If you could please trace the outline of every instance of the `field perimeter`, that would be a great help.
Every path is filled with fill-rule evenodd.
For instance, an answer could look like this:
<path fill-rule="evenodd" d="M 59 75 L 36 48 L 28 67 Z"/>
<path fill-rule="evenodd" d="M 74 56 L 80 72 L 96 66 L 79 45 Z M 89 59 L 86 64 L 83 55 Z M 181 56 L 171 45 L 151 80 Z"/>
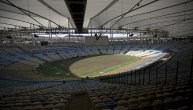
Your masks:
<path fill-rule="evenodd" d="M 54 77 L 63 78 L 61 79 L 76 78 L 84 78 L 88 76 L 91 77 L 112 73 L 112 74 L 123 71 L 126 71 L 126 68 L 123 67 L 125 67 L 139 60 L 140 58 L 132 56 L 123 55 L 119 54 L 114 54 L 116 55 L 105 55 L 95 56 L 81 57 L 70 59 L 63 60 L 59 61 L 52 62 L 42 66 L 40 66 L 39 72 L 44 75 Z M 125 70 L 121 69 L 121 68 L 125 68 L 123 69 Z M 120 71 L 117 71 L 118 70 Z"/>

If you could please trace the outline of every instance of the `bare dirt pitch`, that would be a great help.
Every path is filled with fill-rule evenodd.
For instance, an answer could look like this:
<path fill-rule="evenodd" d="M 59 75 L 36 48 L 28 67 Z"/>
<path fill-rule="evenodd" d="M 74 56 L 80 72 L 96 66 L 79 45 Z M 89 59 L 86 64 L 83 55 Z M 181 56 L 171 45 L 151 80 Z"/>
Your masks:
<path fill-rule="evenodd" d="M 136 62 L 140 60 L 141 59 L 137 57 L 120 54 L 115 54 L 113 55 L 102 55 L 94 56 L 80 57 L 58 61 L 52 62 L 42 66 L 40 66 L 39 72 L 45 75 L 47 75 L 53 77 L 58 77 L 65 79 L 78 77 L 77 78 L 93 77 L 101 75 L 109 74 L 113 74 L 127 70 L 128 65 L 131 65 Z"/>

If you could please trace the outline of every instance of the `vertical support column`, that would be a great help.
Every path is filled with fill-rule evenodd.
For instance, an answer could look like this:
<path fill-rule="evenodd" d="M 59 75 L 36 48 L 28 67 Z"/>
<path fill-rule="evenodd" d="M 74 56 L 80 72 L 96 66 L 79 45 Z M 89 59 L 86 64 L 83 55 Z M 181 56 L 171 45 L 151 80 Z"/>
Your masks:
<path fill-rule="evenodd" d="M 165 71 L 165 80 L 164 85 L 166 85 L 167 81 L 167 66 L 166 64 Z"/>
<path fill-rule="evenodd" d="M 108 75 L 107 78 L 107 82 L 110 83 L 110 79 L 112 78 L 110 78 L 111 76 L 112 75 Z"/>
<path fill-rule="evenodd" d="M 118 78 L 118 75 L 116 74 L 115 73 L 114 82 L 114 83 L 118 83 L 118 79 L 117 81 Z"/>
<path fill-rule="evenodd" d="M 120 73 L 120 79 L 121 85 L 123 82 L 124 77 L 123 79 L 124 76 L 124 73 Z"/>
<path fill-rule="evenodd" d="M 125 82 L 126 80 L 125 81 L 126 73 L 123 73 L 122 80 L 124 85 L 125 84 L 127 83 Z"/>
<path fill-rule="evenodd" d="M 52 28 L 50 29 L 51 39 L 51 45 L 53 45 L 53 41 L 52 34 Z"/>
<path fill-rule="evenodd" d="M 21 31 L 21 27 L 19 27 L 19 35 L 20 41 L 20 45 L 22 45 L 22 38 Z"/>
<path fill-rule="evenodd" d="M 49 31 L 48 29 L 49 33 L 49 38 L 50 36 L 51 40 L 50 42 L 52 46 L 53 42 L 52 35 L 52 30 L 51 21 L 49 21 Z"/>
<path fill-rule="evenodd" d="M 133 84 L 132 81 L 132 77 L 133 71 L 131 71 L 130 75 L 131 73 L 131 86 Z"/>
<path fill-rule="evenodd" d="M 142 44 L 142 39 L 141 34 L 141 30 L 139 28 L 140 38 L 140 44 Z"/>
<path fill-rule="evenodd" d="M 122 85 L 123 83 L 124 85 L 124 73 L 121 73 L 120 80 Z"/>
<path fill-rule="evenodd" d="M 2 34 L 4 38 L 5 34 L 5 26 L 3 29 L 3 34 Z"/>
<path fill-rule="evenodd" d="M 191 58 L 191 63 L 190 76 L 190 80 L 189 78 L 190 85 L 192 83 L 192 79 L 193 67 L 193 58 Z M 191 55 L 191 57 L 192 57 L 192 56 Z"/>
<path fill-rule="evenodd" d="M 176 69 L 176 73 L 175 84 L 179 83 L 178 82 L 178 74 L 179 62 L 177 61 Z"/>
<path fill-rule="evenodd" d="M 145 82 L 145 74 L 146 70 L 144 68 L 143 73 L 143 86 Z"/>
<path fill-rule="evenodd" d="M 127 27 L 127 42 L 129 45 L 129 41 L 128 40 L 129 40 L 128 35 L 128 29 Z"/>
<path fill-rule="evenodd" d="M 115 83 L 115 75 L 113 75 L 112 83 Z"/>
<path fill-rule="evenodd" d="M 118 83 L 118 74 L 116 74 L 115 79 L 115 83 Z"/>
<path fill-rule="evenodd" d="M 127 86 L 129 83 L 129 71 L 127 74 L 127 79 L 126 77 L 127 81 Z"/>
<path fill-rule="evenodd" d="M 117 83 L 119 83 L 119 72 L 117 75 Z"/>
<path fill-rule="evenodd" d="M 151 72 L 151 68 L 149 68 L 148 80 L 149 79 L 148 83 L 150 86 L 150 82 L 151 76 L 150 77 Z"/>
<path fill-rule="evenodd" d="M 92 17 L 90 21 L 91 21 L 91 38 L 92 36 Z"/>
<path fill-rule="evenodd" d="M 124 84 L 127 84 L 127 74 L 129 73 L 125 73 L 124 78 Z"/>
<path fill-rule="evenodd" d="M 124 82 L 124 73 L 121 73 L 120 80 L 121 78 L 121 84 L 125 83 Z"/>
<path fill-rule="evenodd" d="M 71 39 L 70 36 L 70 19 L 68 17 L 68 29 L 69 41 L 69 43 Z"/>
<path fill-rule="evenodd" d="M 4 38 L 6 34 L 5 27 L 3 29 L 3 36 Z M 5 45 L 3 43 L 3 39 L 0 44 L 0 46 L 1 46 Z"/>
<path fill-rule="evenodd" d="M 114 77 L 114 83 L 117 83 L 117 74 L 115 74 Z"/>
<path fill-rule="evenodd" d="M 158 66 L 156 69 L 156 86 L 158 82 L 158 80 L 157 82 L 158 78 Z"/>
<path fill-rule="evenodd" d="M 136 69 L 135 72 L 135 86 L 136 84 L 137 76 Z"/>
<path fill-rule="evenodd" d="M 141 71 L 140 69 L 138 73 L 139 75 L 138 79 L 139 77 L 139 86 L 140 84 L 140 71 Z"/>
<path fill-rule="evenodd" d="M 119 82 L 120 84 L 124 84 L 124 73 L 119 73 Z"/>
<path fill-rule="evenodd" d="M 29 32 L 31 36 L 32 40 L 32 44 L 34 47 L 34 36 L 32 34 L 32 25 L 30 23 L 30 32 Z"/>
<path fill-rule="evenodd" d="M 111 29 L 109 29 L 109 33 L 110 37 L 109 36 L 110 41 L 109 44 L 112 44 L 111 32 Z"/>
<path fill-rule="evenodd" d="M 114 75 L 112 75 L 112 83 L 114 83 Z"/>
<path fill-rule="evenodd" d="M 112 75 L 109 75 L 109 82 L 112 83 L 112 79 L 111 81 L 112 78 Z"/>
<path fill-rule="evenodd" d="M 110 28 L 110 30 L 111 42 L 112 46 L 114 44 L 113 33 L 113 29 Z"/>
<path fill-rule="evenodd" d="M 36 45 L 36 41 L 35 37 L 34 37 L 36 31 L 35 30 L 35 26 L 33 24 L 33 31 L 34 35 L 33 34 L 34 42 L 34 47 Z"/>
<path fill-rule="evenodd" d="M 19 41 L 18 39 L 14 39 L 14 37 L 12 37 L 12 39 L 10 41 L 11 45 L 12 44 L 16 42 L 20 42 Z M 15 26 L 15 31 L 14 35 L 17 36 L 20 34 L 17 29 L 17 26 Z M 8 35 L 9 35 L 9 34 L 8 33 Z"/>
<path fill-rule="evenodd" d="M 121 73 L 119 73 L 119 85 L 121 82 Z"/>

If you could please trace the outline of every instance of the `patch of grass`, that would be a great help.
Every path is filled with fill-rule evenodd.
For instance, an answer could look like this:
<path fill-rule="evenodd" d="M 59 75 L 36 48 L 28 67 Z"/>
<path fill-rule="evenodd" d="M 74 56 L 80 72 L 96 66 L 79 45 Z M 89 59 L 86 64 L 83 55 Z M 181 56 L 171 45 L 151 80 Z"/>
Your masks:
<path fill-rule="evenodd" d="M 51 62 L 44 65 L 41 65 L 39 68 L 39 73 L 40 73 L 45 76 L 51 77 L 55 77 L 63 79 L 74 78 L 83 78 L 88 76 L 91 77 L 97 76 L 101 73 L 104 72 L 102 73 L 113 71 L 121 67 L 132 64 L 140 59 L 139 57 L 129 56 L 120 54 L 116 54 L 114 55 L 100 55 L 96 56 L 78 57 L 76 58 L 63 60 Z"/>
<path fill-rule="evenodd" d="M 63 63 L 63 61 L 57 61 L 49 63 L 48 63 L 44 65 L 41 65 L 39 68 L 39 72 L 43 74 L 44 75 L 48 76 L 49 77 L 58 77 L 63 78 L 69 77 L 73 76 L 69 74 L 71 73 L 67 73 L 69 72 L 62 70 L 64 69 L 59 68 L 59 65 Z"/>
<path fill-rule="evenodd" d="M 112 71 L 117 69 L 123 66 L 125 66 L 133 63 L 139 60 L 141 58 L 137 57 L 134 57 L 132 58 L 126 62 L 121 63 L 110 67 L 106 67 L 103 69 L 101 69 L 92 73 L 84 75 L 82 75 L 82 77 L 91 76 L 96 76 L 100 74 L 100 73 L 104 73 Z"/>

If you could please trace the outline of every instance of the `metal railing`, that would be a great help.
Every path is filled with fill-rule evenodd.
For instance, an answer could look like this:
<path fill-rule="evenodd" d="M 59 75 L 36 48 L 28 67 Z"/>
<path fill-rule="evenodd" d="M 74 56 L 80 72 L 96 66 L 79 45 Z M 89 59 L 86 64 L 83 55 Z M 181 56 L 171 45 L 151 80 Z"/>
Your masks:
<path fill-rule="evenodd" d="M 182 82 L 187 83 L 191 83 L 192 85 L 193 77 L 192 79 L 193 69 L 193 62 L 192 53 L 189 54 L 184 56 L 182 55 L 184 54 L 180 53 L 176 55 L 171 59 L 171 60 L 164 64 L 159 66 L 154 65 L 156 66 L 147 67 L 149 66 L 140 69 L 116 74 L 112 75 L 103 76 L 99 76 L 98 79 L 103 82 L 116 83 L 120 84 L 135 85 L 160 85 L 177 84 Z"/>

